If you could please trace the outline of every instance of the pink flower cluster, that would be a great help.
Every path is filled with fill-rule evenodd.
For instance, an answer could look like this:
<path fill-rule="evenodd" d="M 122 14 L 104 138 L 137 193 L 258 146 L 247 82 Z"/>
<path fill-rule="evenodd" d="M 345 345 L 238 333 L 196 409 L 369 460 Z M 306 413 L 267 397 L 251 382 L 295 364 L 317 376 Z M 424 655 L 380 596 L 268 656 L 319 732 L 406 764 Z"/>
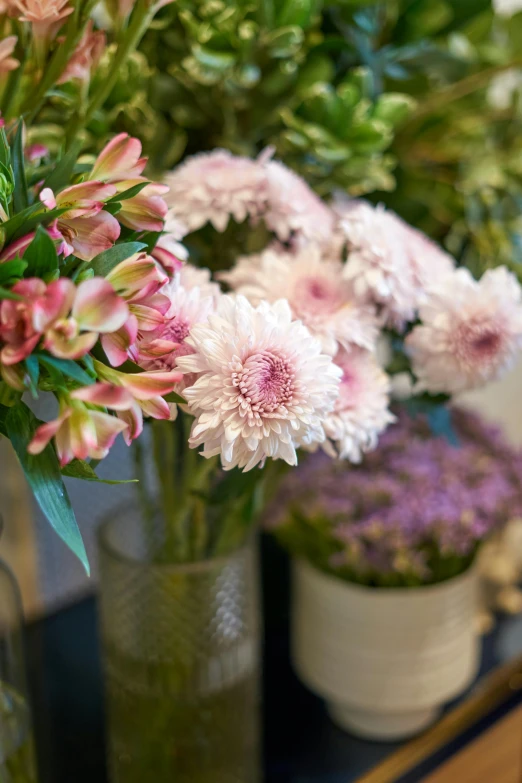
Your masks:
<path fill-rule="evenodd" d="M 172 415 L 171 407 L 164 397 L 174 390 L 183 378 L 172 362 L 166 370 L 145 367 L 146 362 L 171 353 L 178 347 L 177 342 L 164 334 L 169 322 L 166 315 L 172 304 L 167 296 L 161 292 L 181 263 L 169 248 L 169 235 L 162 237 L 164 244 L 155 257 L 143 251 L 135 253 L 114 266 L 105 277 L 93 275 L 88 264 L 99 254 L 111 249 L 119 237 L 122 225 L 136 232 L 163 231 L 167 207 L 162 197 L 167 187 L 150 182 L 141 175 L 147 161 L 141 155 L 141 142 L 121 133 L 107 145 L 95 161 L 88 180 L 74 184 L 56 193 L 44 186 L 39 195 L 42 206 L 41 218 L 60 258 L 82 265 L 87 274 L 76 282 L 67 276 L 48 281 L 35 276 L 20 279 L 12 285 L 8 298 L 0 297 L 0 371 L 3 381 L 16 391 L 24 391 L 30 381 L 27 362 L 31 358 L 47 369 L 67 372 L 70 365 L 79 361 L 91 372 L 92 384 L 78 388 L 78 382 L 60 383 L 54 391 L 59 403 L 59 418 L 39 427 L 28 450 L 37 455 L 53 439 L 62 466 L 74 459 L 103 458 L 120 431 L 128 443 L 141 434 L 144 416 L 167 419 Z M 0 256 L 0 265 L 22 258 L 37 234 L 31 231 L 5 247 Z M 106 207 L 115 196 L 122 199 L 117 219 Z M 130 358 L 138 365 L 135 372 L 116 370 Z M 99 343 L 95 356 L 105 353 L 108 364 L 89 355 Z"/>

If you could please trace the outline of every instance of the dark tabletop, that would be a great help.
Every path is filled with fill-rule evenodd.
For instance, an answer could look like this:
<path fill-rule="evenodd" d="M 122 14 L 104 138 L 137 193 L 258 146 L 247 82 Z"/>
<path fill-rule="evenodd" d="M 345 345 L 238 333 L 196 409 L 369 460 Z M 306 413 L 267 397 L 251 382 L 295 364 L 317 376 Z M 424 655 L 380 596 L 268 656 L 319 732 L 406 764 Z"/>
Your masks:
<path fill-rule="evenodd" d="M 27 653 L 41 783 L 105 783 L 103 692 L 98 641 L 95 597 L 90 597 L 28 626 Z M 334 726 L 329 719 L 322 703 L 299 683 L 290 666 L 288 650 L 288 570 L 285 557 L 268 541 L 264 541 L 263 574 L 265 601 L 264 692 L 264 745 L 265 783 L 351 783 L 399 746 L 394 743 L 373 743 L 351 737 Z M 486 671 L 522 651 L 522 619 L 504 620 L 485 641 L 482 670 Z"/>

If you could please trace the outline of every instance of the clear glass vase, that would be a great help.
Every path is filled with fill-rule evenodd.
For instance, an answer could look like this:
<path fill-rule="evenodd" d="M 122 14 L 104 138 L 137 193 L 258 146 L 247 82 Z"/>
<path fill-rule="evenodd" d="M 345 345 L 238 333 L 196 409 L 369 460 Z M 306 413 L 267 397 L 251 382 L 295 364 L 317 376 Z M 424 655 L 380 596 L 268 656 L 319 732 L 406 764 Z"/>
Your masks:
<path fill-rule="evenodd" d="M 157 534 L 161 520 L 143 524 L 136 508 L 126 508 L 103 524 L 99 533 L 101 627 L 106 679 L 110 779 L 114 783 L 256 783 L 260 780 L 259 743 L 259 627 L 257 551 L 254 538 L 229 556 L 181 565 L 169 563 Z"/>
<path fill-rule="evenodd" d="M 0 783 L 36 783 L 37 778 L 34 756 L 31 717 L 26 682 L 23 642 L 23 617 L 21 600 L 16 580 L 6 565 L 0 559 Z"/>

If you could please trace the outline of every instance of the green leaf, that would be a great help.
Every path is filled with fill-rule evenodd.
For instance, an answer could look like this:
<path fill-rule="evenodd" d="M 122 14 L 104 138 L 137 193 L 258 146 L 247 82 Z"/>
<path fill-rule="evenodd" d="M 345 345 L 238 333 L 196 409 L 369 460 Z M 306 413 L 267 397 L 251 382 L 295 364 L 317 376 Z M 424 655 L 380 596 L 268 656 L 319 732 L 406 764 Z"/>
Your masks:
<path fill-rule="evenodd" d="M 21 278 L 27 266 L 26 261 L 16 258 L 6 262 L 0 263 L 0 283 L 2 284 L 6 283 L 14 278 Z"/>
<path fill-rule="evenodd" d="M 35 203 L 22 212 L 17 214 L 2 226 L 6 233 L 6 243 L 14 240 L 30 232 L 40 224 L 45 225 L 50 223 L 63 214 L 67 208 L 59 208 L 52 210 L 48 210 L 40 203 Z"/>
<path fill-rule="evenodd" d="M 2 404 L 0 404 L 0 434 L 7 437 L 7 428 L 6 421 L 8 413 L 10 409 L 9 407 Z"/>
<path fill-rule="evenodd" d="M 60 359 L 52 356 L 40 354 L 35 354 L 42 365 L 48 368 L 60 371 L 64 375 L 74 380 L 83 385 L 90 385 L 94 383 L 94 379 L 73 360 L 64 359 Z"/>
<path fill-rule="evenodd" d="M 105 277 L 113 268 L 123 261 L 147 247 L 143 242 L 130 242 L 115 245 L 112 247 L 96 256 L 91 262 L 91 267 L 97 275 Z"/>
<path fill-rule="evenodd" d="M 165 401 L 169 403 L 187 404 L 187 401 L 181 396 L 174 392 L 172 392 L 164 396 Z M 117 369 L 121 370 L 121 366 Z"/>
<path fill-rule="evenodd" d="M 109 480 L 98 477 L 91 465 L 82 460 L 76 459 L 62 468 L 62 475 L 73 478 L 112 485 L 132 483 L 137 483 L 138 479 L 122 480 Z"/>
<path fill-rule="evenodd" d="M 104 208 L 105 211 L 114 216 L 118 214 L 122 208 L 122 204 L 118 201 L 114 201 L 110 203 L 109 202 L 105 203 Z"/>
<path fill-rule="evenodd" d="M 7 434 L 14 448 L 36 500 L 51 525 L 69 548 L 79 558 L 88 574 L 90 573 L 89 565 L 84 545 L 66 488 L 63 481 L 57 456 L 52 445 L 48 444 L 39 455 L 30 455 L 27 450 L 29 444 L 39 423 L 35 416 L 25 404 L 21 403 L 9 409 L 5 419 Z"/>
<path fill-rule="evenodd" d="M 38 390 L 39 370 L 40 372 L 38 357 L 34 354 L 27 357 L 24 362 L 27 372 L 29 378 L 31 395 L 34 399 L 38 399 Z"/>
<path fill-rule="evenodd" d="M 75 166 L 78 155 L 83 143 L 83 139 L 78 138 L 71 146 L 67 153 L 62 157 L 52 172 L 49 174 L 44 183 L 44 187 L 48 187 L 57 192 L 69 185 Z"/>
<path fill-rule="evenodd" d="M 151 183 L 148 181 L 144 181 L 146 182 L 141 182 L 125 190 L 120 193 L 118 193 L 106 202 L 105 210 L 107 208 L 107 204 L 124 201 L 129 199 L 140 193 L 142 189 Z"/>
<path fill-rule="evenodd" d="M 14 181 L 13 204 L 15 212 L 19 212 L 25 209 L 28 205 L 28 196 L 23 149 L 23 123 L 21 119 L 18 124 L 14 141 L 11 147 L 12 164 L 14 176 Z"/>
<path fill-rule="evenodd" d="M 0 128 L 0 163 L 8 169 L 11 165 L 10 150 L 5 131 L 5 128 Z"/>
<path fill-rule="evenodd" d="M 0 287 L 0 300 L 5 299 L 20 301 L 24 298 L 23 297 L 10 291 L 9 290 L 2 287 Z"/>
<path fill-rule="evenodd" d="M 34 238 L 24 254 L 24 260 L 28 262 L 28 268 L 30 275 L 35 277 L 46 278 L 48 274 L 53 274 L 58 268 L 58 258 L 54 242 L 43 227 L 39 224 Z"/>

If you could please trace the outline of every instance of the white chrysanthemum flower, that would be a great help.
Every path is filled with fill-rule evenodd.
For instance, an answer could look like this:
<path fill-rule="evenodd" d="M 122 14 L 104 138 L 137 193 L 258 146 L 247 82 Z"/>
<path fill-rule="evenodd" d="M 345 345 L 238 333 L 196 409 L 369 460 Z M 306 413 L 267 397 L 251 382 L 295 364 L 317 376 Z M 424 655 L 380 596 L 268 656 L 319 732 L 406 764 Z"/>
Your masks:
<path fill-rule="evenodd" d="M 259 255 L 239 259 L 238 264 L 230 272 L 222 273 L 221 278 L 237 292 L 245 296 L 255 305 L 264 300 L 272 302 L 284 297 L 289 303 L 294 317 L 300 319 L 315 337 L 319 339 L 325 352 L 333 356 L 341 345 L 348 349 L 351 345 L 358 345 L 370 350 L 374 348 L 378 333 L 374 307 L 358 300 L 351 282 L 343 278 L 343 262 L 323 258 L 318 246 L 309 245 L 296 253 L 280 252 L 269 249 Z"/>
<path fill-rule="evenodd" d="M 270 160 L 264 164 L 268 185 L 268 203 L 264 219 L 268 228 L 273 231 L 280 240 L 287 242 L 293 235 L 327 246 L 332 240 L 335 224 L 335 218 L 329 206 L 320 199 L 302 178 L 279 162 Z"/>
<path fill-rule="evenodd" d="M 256 162 L 244 157 L 234 156 L 228 150 L 218 149 L 208 153 L 200 153 L 189 158 L 166 176 L 165 181 L 170 189 L 166 199 L 170 207 L 170 214 L 176 217 L 187 225 L 191 232 L 210 222 L 220 232 L 225 230 L 231 216 L 238 222 L 244 221 L 248 216 L 255 217 L 264 212 L 267 191 L 266 176 L 263 166 Z"/>
<path fill-rule="evenodd" d="M 269 457 L 283 460 L 292 465 L 297 463 L 296 448 L 324 442 L 323 420 L 333 409 L 338 392 L 341 372 L 321 350 L 320 342 L 313 339 L 304 325 L 298 321 L 293 321 L 288 302 L 281 300 L 271 305 L 265 302 L 254 308 L 243 296 L 223 296 L 219 301 L 216 313 L 210 316 L 207 323 L 194 327 L 188 340 L 195 350 L 193 355 L 180 358 L 177 365 L 183 372 L 199 374 L 197 381 L 183 392 L 195 417 L 190 440 L 191 447 L 203 446 L 203 457 L 220 455 L 224 470 L 238 467 L 249 470 Z"/>
<path fill-rule="evenodd" d="M 217 299 L 221 294 L 221 290 L 220 285 L 212 280 L 210 270 L 203 267 L 197 267 L 188 263 L 183 265 L 179 271 L 179 281 L 182 287 L 188 291 L 197 288 L 201 297 L 210 297 Z"/>
<path fill-rule="evenodd" d="M 504 266 L 485 272 L 480 281 L 475 281 L 467 269 L 461 268 L 449 275 L 434 288 L 420 310 L 421 324 L 415 327 L 405 341 L 418 382 L 418 388 L 432 392 L 456 393 L 476 388 L 496 379 L 511 367 L 522 346 L 522 292 L 516 278 Z"/>
<path fill-rule="evenodd" d="M 334 410 L 326 419 L 324 426 L 328 440 L 323 445 L 324 450 L 331 455 L 357 463 L 361 461 L 363 454 L 376 446 L 380 435 L 395 418 L 388 409 L 390 392 L 390 378 L 381 368 L 373 354 L 362 349 L 355 349 L 349 352 L 341 351 L 333 358 L 342 371 L 340 389 Z"/>
<path fill-rule="evenodd" d="M 349 254 L 345 272 L 348 279 L 352 280 L 358 294 L 381 306 L 385 321 L 399 329 L 415 319 L 417 309 L 424 297 L 427 289 L 454 267 L 453 259 L 422 233 L 414 229 L 392 212 L 385 210 L 382 205 L 375 207 L 362 200 L 350 200 L 338 195 L 333 206 L 339 220 L 339 227 L 348 240 Z"/>
<path fill-rule="evenodd" d="M 181 242 L 190 231 L 187 225 L 175 215 L 170 208 L 165 218 L 164 229 L 164 234 L 160 239 L 167 248 L 169 250 L 182 261 L 187 261 L 188 257 L 188 250 Z"/>

